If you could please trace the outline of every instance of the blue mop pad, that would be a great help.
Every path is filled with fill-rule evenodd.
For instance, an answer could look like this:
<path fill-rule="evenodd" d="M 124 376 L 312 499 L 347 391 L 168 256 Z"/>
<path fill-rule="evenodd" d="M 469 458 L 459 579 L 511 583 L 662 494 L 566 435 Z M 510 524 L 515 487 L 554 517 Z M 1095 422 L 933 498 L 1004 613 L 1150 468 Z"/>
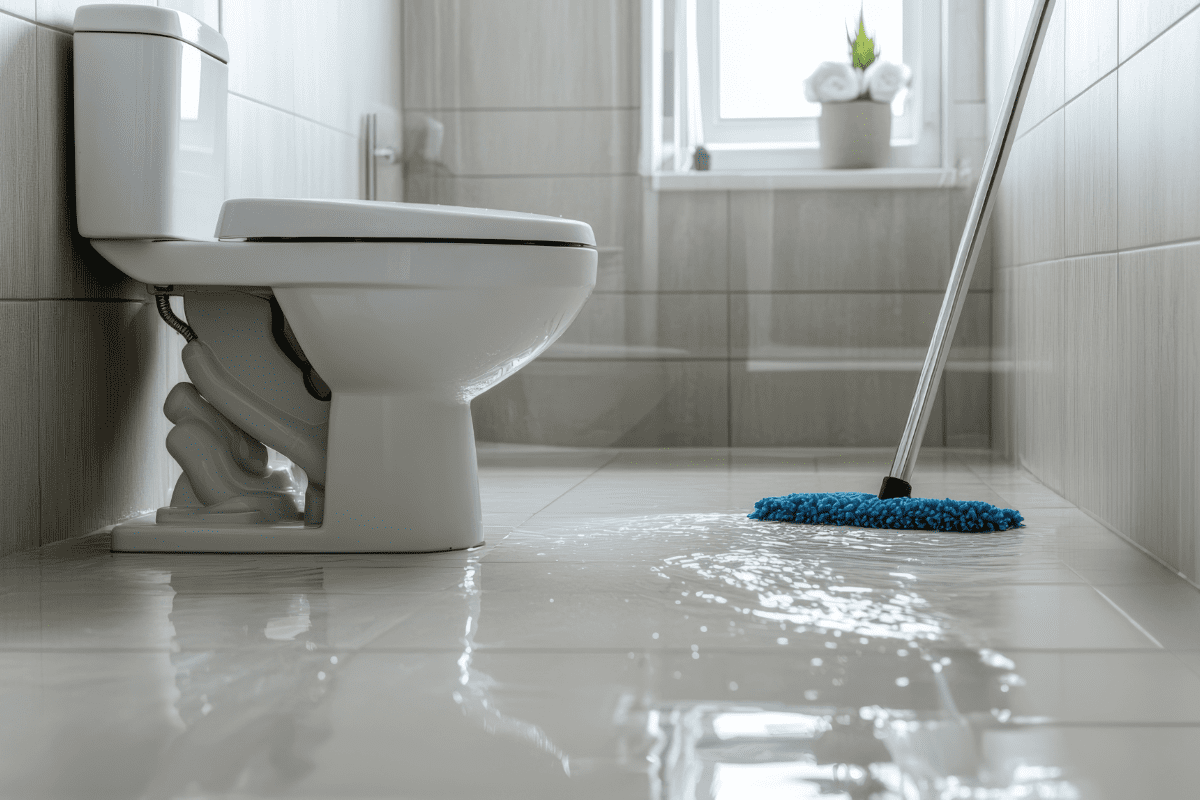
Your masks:
<path fill-rule="evenodd" d="M 871 494 L 851 492 L 807 493 L 765 498 L 755 503 L 755 511 L 747 516 L 752 519 L 882 529 L 926 530 L 969 533 L 1002 531 L 1023 526 L 1024 521 L 1018 510 L 1002 509 L 982 501 L 962 501 L 904 497 L 882 500 Z"/>

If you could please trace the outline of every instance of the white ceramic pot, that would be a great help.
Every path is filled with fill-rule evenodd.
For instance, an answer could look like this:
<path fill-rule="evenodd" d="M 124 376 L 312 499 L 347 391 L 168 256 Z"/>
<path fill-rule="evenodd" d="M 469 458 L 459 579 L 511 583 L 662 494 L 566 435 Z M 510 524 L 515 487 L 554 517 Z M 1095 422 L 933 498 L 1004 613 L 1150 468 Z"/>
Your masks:
<path fill-rule="evenodd" d="M 887 167 L 890 162 L 891 148 L 890 141 L 892 117 L 890 105 L 869 100 L 857 100 L 846 102 L 822 102 L 822 112 L 819 118 L 819 137 L 822 166 L 828 169 Z"/>

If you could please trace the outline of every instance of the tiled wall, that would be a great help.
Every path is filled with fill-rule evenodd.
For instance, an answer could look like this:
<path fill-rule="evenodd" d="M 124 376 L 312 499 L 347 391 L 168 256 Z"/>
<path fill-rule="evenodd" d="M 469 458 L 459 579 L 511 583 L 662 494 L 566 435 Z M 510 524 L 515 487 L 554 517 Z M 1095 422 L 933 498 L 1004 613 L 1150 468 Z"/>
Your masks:
<path fill-rule="evenodd" d="M 1003 189 L 996 218 L 994 336 L 997 365 L 994 400 L 997 444 L 1055 489 L 1194 580 L 1200 575 L 1197 521 L 1200 517 L 1200 437 L 1197 395 L 1200 385 L 1200 163 L 1200 72 L 1188 66 L 1200 58 L 1200 15 L 1196 0 L 1059 0 Z M 1030 0 L 989 0 L 989 100 L 998 101 L 1030 6 Z"/>
<path fill-rule="evenodd" d="M 165 503 L 178 473 L 163 444 L 169 426 L 160 409 L 167 390 L 183 377 L 178 355 L 182 340 L 161 323 L 140 286 L 109 266 L 75 233 L 73 177 L 71 23 L 80 0 L 0 0 L 0 453 L 0 554 L 83 534 Z M 358 196 L 357 140 L 360 112 L 399 108 L 399 9 L 396 0 L 162 0 L 162 5 L 184 9 L 223 31 L 231 44 L 229 196 Z"/>
<path fill-rule="evenodd" d="M 405 117 L 411 135 L 405 199 L 493 207 L 577 217 L 592 224 L 601 247 L 599 284 L 575 324 L 544 356 L 473 402 L 476 430 L 481 439 L 572 445 L 673 446 L 778 445 L 895 445 L 902 429 L 970 198 L 952 190 L 723 192 L 649 192 L 637 174 L 640 122 L 640 0 L 515 0 L 501 4 L 459 0 L 405 0 Z M 981 263 L 956 356 L 926 441 L 935 445 L 989 446 L 990 274 Z M 983 0 L 957 0 L 952 4 L 955 52 L 951 84 L 956 150 L 977 165 L 984 149 Z M 427 116 L 445 125 L 444 150 L 436 164 L 420 157 L 420 125 Z"/>

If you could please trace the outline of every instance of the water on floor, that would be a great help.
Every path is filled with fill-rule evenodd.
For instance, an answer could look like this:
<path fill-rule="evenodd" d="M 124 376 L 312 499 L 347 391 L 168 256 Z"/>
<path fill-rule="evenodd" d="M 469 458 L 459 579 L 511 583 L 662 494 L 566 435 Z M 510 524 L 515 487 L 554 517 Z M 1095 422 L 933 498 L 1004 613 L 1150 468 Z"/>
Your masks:
<path fill-rule="evenodd" d="M 1200 781 L 1200 593 L 1023 473 L 980 454 L 928 451 L 914 482 L 919 495 L 983 500 L 1023 511 L 1026 529 L 976 535 L 794 526 L 746 519 L 757 498 L 796 491 L 873 491 L 891 454 L 865 451 L 623 451 L 481 446 L 481 477 L 488 543 L 474 551 L 425 555 L 238 556 L 110 554 L 101 535 L 0 560 L 0 798 L 340 797 L 367 798 L 652 798 L 660 800 L 1015 798 L 1185 798 Z"/>

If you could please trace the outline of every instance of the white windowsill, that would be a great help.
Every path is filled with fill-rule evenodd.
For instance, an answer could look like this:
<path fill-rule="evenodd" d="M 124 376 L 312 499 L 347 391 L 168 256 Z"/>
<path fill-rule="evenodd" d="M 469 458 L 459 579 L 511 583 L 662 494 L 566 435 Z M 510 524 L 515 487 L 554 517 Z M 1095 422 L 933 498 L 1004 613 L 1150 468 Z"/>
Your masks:
<path fill-rule="evenodd" d="M 651 187 L 656 191 L 784 190 L 827 190 L 941 188 L 953 188 L 967 185 L 971 177 L 970 171 L 952 168 L 882 168 L 866 169 L 826 170 L 822 169 L 798 170 L 658 172 L 651 174 Z"/>

